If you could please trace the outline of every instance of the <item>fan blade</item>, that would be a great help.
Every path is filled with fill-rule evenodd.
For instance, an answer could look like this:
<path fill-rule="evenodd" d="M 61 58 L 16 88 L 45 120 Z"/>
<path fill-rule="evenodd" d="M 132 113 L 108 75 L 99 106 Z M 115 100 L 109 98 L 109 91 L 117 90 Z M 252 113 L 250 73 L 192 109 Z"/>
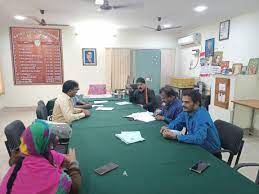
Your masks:
<path fill-rule="evenodd" d="M 26 17 L 35 21 L 39 24 L 41 24 L 41 22 L 37 17 L 33 16 L 28 16 Z"/>
<path fill-rule="evenodd" d="M 64 24 L 46 24 L 46 26 L 65 26 L 63 27 L 67 26 L 71 26 L 70 25 Z"/>
<path fill-rule="evenodd" d="M 127 5 L 118 5 L 116 6 L 112 6 L 112 9 L 118 9 L 130 7 Z"/>
<path fill-rule="evenodd" d="M 128 3 L 130 4 L 118 5 L 112 6 L 113 9 L 130 8 L 139 8 L 144 6 L 144 3 Z"/>
<path fill-rule="evenodd" d="M 145 28 L 155 30 L 157 29 L 149 26 L 142 26 Z"/>
<path fill-rule="evenodd" d="M 98 8 L 102 11 L 108 11 L 113 9 L 113 7 L 109 5 L 102 5 Z"/>
<path fill-rule="evenodd" d="M 174 26 L 176 27 L 163 28 L 160 30 L 165 30 L 178 29 L 183 27 L 181 26 Z"/>

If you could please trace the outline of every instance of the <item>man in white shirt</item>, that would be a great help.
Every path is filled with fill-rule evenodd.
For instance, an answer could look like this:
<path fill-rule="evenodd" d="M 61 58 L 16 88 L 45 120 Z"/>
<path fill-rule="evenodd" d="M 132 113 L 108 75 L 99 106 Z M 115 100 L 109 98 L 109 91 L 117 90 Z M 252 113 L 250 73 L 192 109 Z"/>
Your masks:
<path fill-rule="evenodd" d="M 53 111 L 53 120 L 54 122 L 65 123 L 71 123 L 76 120 L 78 120 L 85 117 L 89 117 L 91 113 L 87 110 L 80 109 L 78 108 L 74 108 L 73 104 L 72 99 L 77 93 L 79 89 L 79 85 L 76 81 L 70 80 L 69 80 L 64 83 L 62 88 L 62 92 L 58 97 L 55 103 Z"/>

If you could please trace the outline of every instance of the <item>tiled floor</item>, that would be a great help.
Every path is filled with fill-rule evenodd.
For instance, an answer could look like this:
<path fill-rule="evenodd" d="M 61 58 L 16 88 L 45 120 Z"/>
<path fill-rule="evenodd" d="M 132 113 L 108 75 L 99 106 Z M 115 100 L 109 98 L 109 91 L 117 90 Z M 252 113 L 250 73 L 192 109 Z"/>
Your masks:
<path fill-rule="evenodd" d="M 14 120 L 19 119 L 17 120 L 22 120 L 26 126 L 32 122 L 36 117 L 35 112 L 35 108 L 7 108 L 0 110 L 0 181 L 6 172 L 8 168 L 8 154 L 6 150 L 4 142 L 5 138 L 5 136 L 3 130 L 6 125 Z M 250 136 L 246 135 L 244 139 L 245 139 L 245 143 L 242 154 L 240 160 L 240 162 L 255 162 L 259 163 L 259 137 L 257 136 Z M 250 168 L 245 168 L 239 171 L 249 178 L 254 181 L 255 179 L 258 168 L 254 167 L 248 167 Z M 224 158 L 228 157 L 224 154 Z"/>

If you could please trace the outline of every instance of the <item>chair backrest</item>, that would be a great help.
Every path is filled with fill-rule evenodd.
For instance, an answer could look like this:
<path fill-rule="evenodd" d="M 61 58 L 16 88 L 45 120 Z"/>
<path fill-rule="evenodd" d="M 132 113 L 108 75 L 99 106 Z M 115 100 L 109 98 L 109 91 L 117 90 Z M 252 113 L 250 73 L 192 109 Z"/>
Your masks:
<path fill-rule="evenodd" d="M 90 84 L 89 87 L 88 94 L 91 95 L 99 95 L 106 94 L 107 90 L 106 92 L 106 85 L 104 84 Z"/>
<path fill-rule="evenodd" d="M 46 106 L 43 104 L 39 104 L 36 109 L 36 115 L 38 119 L 47 120 L 48 118 L 48 112 Z"/>
<path fill-rule="evenodd" d="M 221 143 L 221 147 L 224 149 L 227 149 L 232 151 L 235 156 L 238 152 L 239 152 L 243 137 L 243 129 L 237 126 L 227 122 L 220 120 L 216 120 L 214 123 L 216 127 L 217 128 Z"/>
<path fill-rule="evenodd" d="M 47 111 L 48 112 L 48 116 L 52 115 L 54 107 L 55 102 L 57 98 L 56 98 L 49 100 L 46 105 Z"/>
<path fill-rule="evenodd" d="M 7 140 L 7 144 L 9 149 L 11 150 L 16 148 L 19 147 L 20 143 L 20 137 L 25 129 L 25 127 L 22 121 L 18 120 L 15 120 L 6 126 L 4 130 Z"/>
<path fill-rule="evenodd" d="M 45 104 L 43 100 L 39 100 L 37 104 L 38 105 L 44 105 L 45 107 Z"/>
<path fill-rule="evenodd" d="M 137 90 L 138 86 L 137 88 L 137 84 L 130 84 L 130 86 L 133 90 Z"/>

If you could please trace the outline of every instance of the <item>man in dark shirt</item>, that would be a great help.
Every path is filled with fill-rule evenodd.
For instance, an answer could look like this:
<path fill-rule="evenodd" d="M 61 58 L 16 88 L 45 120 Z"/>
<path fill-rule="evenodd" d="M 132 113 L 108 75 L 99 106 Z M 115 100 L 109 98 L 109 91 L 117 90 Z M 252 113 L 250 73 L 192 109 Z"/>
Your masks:
<path fill-rule="evenodd" d="M 155 111 L 156 103 L 155 94 L 153 90 L 148 88 L 147 87 L 144 78 L 141 77 L 137 79 L 137 90 L 133 91 L 132 90 L 129 94 L 129 98 L 130 102 L 137 104 L 139 104 L 143 106 L 143 108 L 151 112 L 153 112 Z"/>
<path fill-rule="evenodd" d="M 176 119 L 177 117 L 182 111 L 183 110 L 182 103 L 177 97 L 177 93 L 173 90 L 173 88 L 169 86 L 164 86 L 166 87 L 161 88 L 159 92 L 160 92 L 160 96 L 164 104 L 160 112 L 155 115 L 156 120 L 163 121 L 167 123 L 168 124 L 172 121 Z"/>

